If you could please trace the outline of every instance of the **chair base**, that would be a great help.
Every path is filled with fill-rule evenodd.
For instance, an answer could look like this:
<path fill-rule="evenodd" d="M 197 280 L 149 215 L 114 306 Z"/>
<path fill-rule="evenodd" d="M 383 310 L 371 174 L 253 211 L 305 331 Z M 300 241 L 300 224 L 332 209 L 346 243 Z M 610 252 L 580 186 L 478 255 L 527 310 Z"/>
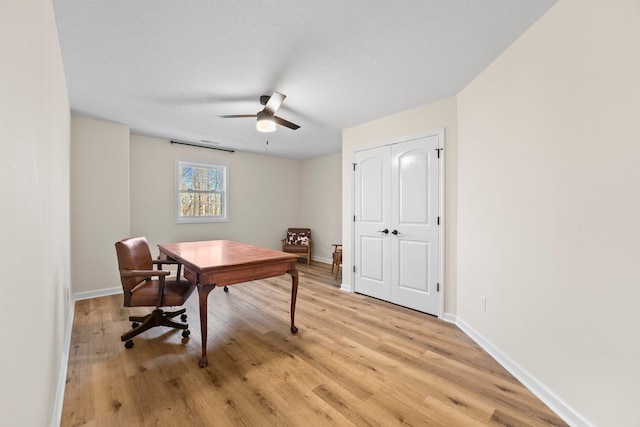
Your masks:
<path fill-rule="evenodd" d="M 133 326 L 131 330 L 121 336 L 121 341 L 126 342 L 125 347 L 130 349 L 133 345 L 132 338 L 156 326 L 164 326 L 184 330 L 183 337 L 188 337 L 190 333 L 188 330 L 188 324 L 184 323 L 180 323 L 172 320 L 175 316 L 182 315 L 180 320 L 185 321 L 187 317 L 185 313 L 187 309 L 183 309 L 173 312 L 165 312 L 161 309 L 155 309 L 153 312 L 145 316 L 130 316 L 129 321 L 133 322 Z"/>

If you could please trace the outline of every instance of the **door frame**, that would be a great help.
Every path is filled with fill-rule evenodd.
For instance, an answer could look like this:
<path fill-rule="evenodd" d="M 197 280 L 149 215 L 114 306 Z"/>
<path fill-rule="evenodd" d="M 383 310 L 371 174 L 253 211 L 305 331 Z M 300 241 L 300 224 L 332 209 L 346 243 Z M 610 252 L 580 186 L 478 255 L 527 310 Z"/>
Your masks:
<path fill-rule="evenodd" d="M 438 315 L 438 319 L 444 319 L 445 309 L 445 295 L 446 291 L 445 272 L 445 231 L 446 227 L 445 206 L 445 160 L 446 156 L 445 143 L 445 128 L 439 128 L 432 130 L 418 133 L 391 139 L 365 146 L 355 147 L 351 153 L 351 163 L 355 165 L 355 154 L 358 152 L 409 141 L 416 139 L 434 136 L 438 136 L 438 149 L 440 150 L 439 161 L 439 203 L 438 215 L 440 219 L 439 238 L 438 282 L 440 285 Z M 355 174 L 351 173 L 351 178 L 352 196 L 350 201 L 351 205 L 350 216 L 352 222 L 355 215 Z M 355 227 L 351 227 L 351 256 L 352 264 L 355 257 Z M 349 270 L 351 278 L 350 283 L 350 289 L 343 289 L 351 292 L 355 292 L 355 275 L 352 265 Z"/>

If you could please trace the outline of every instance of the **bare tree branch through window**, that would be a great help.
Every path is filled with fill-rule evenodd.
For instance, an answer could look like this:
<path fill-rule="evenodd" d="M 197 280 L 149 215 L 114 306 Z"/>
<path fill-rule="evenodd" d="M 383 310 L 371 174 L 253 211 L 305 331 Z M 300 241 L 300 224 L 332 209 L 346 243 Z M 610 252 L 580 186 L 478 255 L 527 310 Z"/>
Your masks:
<path fill-rule="evenodd" d="M 178 193 L 177 222 L 192 222 L 227 221 L 226 202 L 226 166 L 199 164 L 184 162 L 178 162 Z"/>

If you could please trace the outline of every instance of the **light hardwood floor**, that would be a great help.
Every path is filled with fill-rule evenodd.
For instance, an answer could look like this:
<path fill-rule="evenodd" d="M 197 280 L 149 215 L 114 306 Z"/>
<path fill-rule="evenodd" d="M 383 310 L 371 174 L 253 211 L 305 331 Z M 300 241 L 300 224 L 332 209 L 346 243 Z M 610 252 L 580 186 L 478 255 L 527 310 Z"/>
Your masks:
<path fill-rule="evenodd" d="M 123 308 L 121 294 L 76 302 L 61 426 L 368 426 L 456 426 L 501 425 L 520 426 L 567 425 L 455 326 L 431 316 L 357 294 L 342 292 L 325 264 L 298 264 L 300 275 L 296 318 L 299 334 L 289 333 L 290 277 L 284 276 L 231 286 L 228 294 L 217 288 L 209 296 L 208 368 L 199 369 L 200 341 L 197 293 L 187 303 L 191 335 L 184 343 L 180 332 L 157 327 L 134 339 L 135 346 L 127 351 L 118 337 L 129 328 L 128 315 L 145 313 L 149 310 Z"/>

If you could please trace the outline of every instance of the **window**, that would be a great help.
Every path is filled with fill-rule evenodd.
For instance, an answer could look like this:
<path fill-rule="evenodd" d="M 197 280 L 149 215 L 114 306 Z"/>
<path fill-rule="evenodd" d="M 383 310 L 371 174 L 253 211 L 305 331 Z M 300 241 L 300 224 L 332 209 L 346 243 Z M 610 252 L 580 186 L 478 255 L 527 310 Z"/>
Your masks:
<path fill-rule="evenodd" d="M 219 222 L 228 222 L 227 193 L 227 166 L 194 163 L 177 161 L 176 209 L 176 223 Z"/>

